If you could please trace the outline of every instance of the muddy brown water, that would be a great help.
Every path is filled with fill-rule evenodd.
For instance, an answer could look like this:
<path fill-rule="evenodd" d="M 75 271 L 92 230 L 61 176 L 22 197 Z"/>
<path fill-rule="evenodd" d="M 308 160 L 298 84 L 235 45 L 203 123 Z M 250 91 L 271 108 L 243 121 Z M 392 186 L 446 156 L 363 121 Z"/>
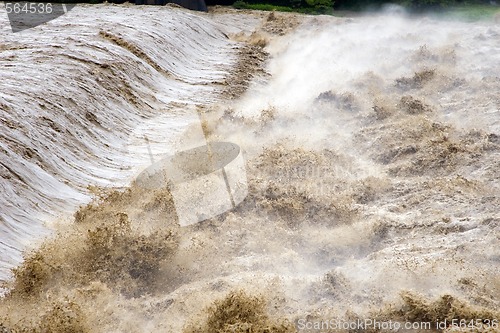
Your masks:
<path fill-rule="evenodd" d="M 308 332 L 319 332 L 316 323 L 353 323 L 364 319 L 422 325 L 412 331 L 498 332 L 500 284 L 499 222 L 500 186 L 500 26 L 488 21 L 469 23 L 423 17 L 413 18 L 393 13 L 352 18 L 305 17 L 295 32 L 268 36 L 266 75 L 257 76 L 241 98 L 209 108 L 205 116 L 209 129 L 209 140 L 234 142 L 245 150 L 249 195 L 236 209 L 206 221 L 182 229 L 177 225 L 172 198 L 167 189 L 148 190 L 134 186 L 105 194 L 77 212 L 74 223 L 65 226 L 54 240 L 44 244 L 17 269 L 11 292 L 1 301 L 0 320 L 5 328 L 28 332 Z M 375 327 L 348 329 L 329 326 L 329 331 L 385 331 Z M 460 322 L 473 324 L 468 328 L 460 328 Z M 431 323 L 431 330 L 421 323 Z"/>

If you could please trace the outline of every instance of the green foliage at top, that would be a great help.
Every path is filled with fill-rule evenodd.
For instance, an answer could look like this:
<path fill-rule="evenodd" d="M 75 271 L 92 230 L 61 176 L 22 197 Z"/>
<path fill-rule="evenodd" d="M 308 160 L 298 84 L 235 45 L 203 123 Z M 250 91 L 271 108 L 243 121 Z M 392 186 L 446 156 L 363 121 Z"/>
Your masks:
<path fill-rule="evenodd" d="M 284 6 L 278 6 L 270 4 L 261 3 L 257 4 L 250 4 L 240 0 L 237 0 L 233 5 L 234 8 L 239 9 L 250 9 L 254 10 L 271 11 L 290 12 L 294 11 L 293 8 Z"/>
<path fill-rule="evenodd" d="M 239 0 L 233 4 L 233 8 L 242 9 L 252 9 L 256 10 L 279 11 L 288 12 L 293 11 L 312 14 L 327 14 L 333 12 L 334 0 L 249 0 L 245 1 Z"/>
<path fill-rule="evenodd" d="M 385 4 L 391 3 L 392 4 L 397 4 L 413 10 L 438 9 L 444 9 L 459 6 L 463 6 L 468 7 L 476 5 L 487 5 L 490 7 L 495 7 L 489 5 L 489 0 L 337 0 L 334 6 L 338 9 L 342 9 L 361 10 L 378 8 Z"/>
<path fill-rule="evenodd" d="M 306 4 L 311 7 L 319 11 L 320 12 L 328 10 L 329 8 L 333 8 L 333 3 L 335 3 L 331 0 L 305 0 Z"/>
<path fill-rule="evenodd" d="M 500 6 L 483 5 L 479 4 L 473 5 L 465 5 L 457 6 L 452 8 L 447 12 L 447 16 L 453 18 L 460 19 L 468 21 L 476 21 L 482 19 L 490 19 L 500 12 Z"/>
<path fill-rule="evenodd" d="M 292 11 L 313 14 L 333 14 L 334 10 L 352 10 L 356 11 L 373 10 L 381 8 L 387 4 L 398 4 L 412 11 L 419 12 L 431 10 L 446 14 L 454 18 L 472 20 L 476 20 L 491 17 L 500 11 L 500 6 L 490 5 L 489 1 L 485 0 L 390 0 L 237 0 L 233 6 L 239 9 L 248 9 L 276 11 Z"/>

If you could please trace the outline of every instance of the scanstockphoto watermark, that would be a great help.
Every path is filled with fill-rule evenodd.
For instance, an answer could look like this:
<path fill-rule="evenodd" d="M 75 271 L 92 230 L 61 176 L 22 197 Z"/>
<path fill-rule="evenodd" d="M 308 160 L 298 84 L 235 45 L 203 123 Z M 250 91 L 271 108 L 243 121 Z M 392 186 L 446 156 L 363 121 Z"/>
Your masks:
<path fill-rule="evenodd" d="M 384 321 L 373 319 L 368 319 L 346 320 L 341 319 L 319 320 L 314 321 L 305 319 L 299 319 L 296 324 L 297 329 L 301 332 L 332 332 L 339 331 L 362 330 L 379 330 L 392 331 L 396 332 L 402 329 L 432 330 L 432 323 L 428 322 L 403 322 L 388 320 L 390 321 Z"/>
<path fill-rule="evenodd" d="M 13 33 L 19 32 L 28 29 L 41 25 L 57 18 L 65 14 L 75 7 L 75 4 L 56 3 L 46 2 L 37 2 L 21 1 L 19 2 L 4 2 L 4 9 L 7 15 Z"/>
<path fill-rule="evenodd" d="M 499 319 L 454 319 L 450 320 L 446 319 L 432 322 L 404 322 L 388 320 L 388 321 L 373 319 L 366 319 L 346 320 L 337 318 L 326 320 L 316 320 L 300 319 L 296 321 L 296 327 L 299 332 L 320 332 L 324 333 L 329 332 L 374 330 L 390 332 L 417 331 L 431 331 L 442 330 L 450 328 L 457 329 L 472 329 L 476 330 L 491 329 L 499 329 Z"/>

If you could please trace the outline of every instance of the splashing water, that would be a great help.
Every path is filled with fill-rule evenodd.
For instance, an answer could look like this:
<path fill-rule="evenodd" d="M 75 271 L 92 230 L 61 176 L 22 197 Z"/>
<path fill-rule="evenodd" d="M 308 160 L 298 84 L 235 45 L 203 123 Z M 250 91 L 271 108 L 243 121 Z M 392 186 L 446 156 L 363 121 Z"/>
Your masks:
<path fill-rule="evenodd" d="M 264 331 L 283 332 L 303 331 L 301 324 L 336 319 L 348 321 L 364 318 L 405 322 L 440 322 L 446 320 L 500 319 L 498 311 L 500 290 L 499 276 L 500 136 L 500 27 L 490 22 L 469 23 L 391 13 L 352 18 L 306 17 L 280 13 L 263 18 L 259 30 L 268 40 L 268 75 L 257 76 L 241 98 L 231 101 L 205 101 L 205 130 L 210 140 L 236 142 L 246 153 L 249 195 L 234 211 L 183 229 L 177 225 L 171 194 L 165 189 L 146 190 L 134 185 L 102 196 L 77 212 L 74 223 L 62 226 L 60 234 L 45 244 L 16 270 L 11 293 L 4 298 L 0 318 L 6 328 L 23 328 L 30 332 L 225 332 Z M 303 22 L 294 32 L 281 36 L 272 34 L 271 24 L 290 22 L 294 19 Z M 177 132 L 179 143 L 200 136 L 198 127 L 185 126 Z M 147 40 L 136 43 L 154 60 L 154 50 Z M 221 21 L 231 22 L 248 14 L 218 14 Z M 213 40 L 229 49 L 231 44 L 219 33 Z M 149 123 L 132 133 L 132 143 Z M 131 76 L 127 84 L 140 83 Z M 120 36 L 110 28 L 107 35 Z M 126 9 L 111 7 L 116 13 Z M 146 155 L 145 145 L 139 148 Z"/>

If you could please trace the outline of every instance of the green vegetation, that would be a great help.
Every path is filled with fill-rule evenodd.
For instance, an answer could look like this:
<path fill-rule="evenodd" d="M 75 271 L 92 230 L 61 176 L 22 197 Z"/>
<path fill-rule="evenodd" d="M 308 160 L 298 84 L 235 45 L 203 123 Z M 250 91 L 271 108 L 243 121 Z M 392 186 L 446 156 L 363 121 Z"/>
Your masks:
<path fill-rule="evenodd" d="M 290 7 L 282 6 L 278 6 L 270 4 L 258 3 L 254 4 L 250 4 L 240 0 L 237 0 L 233 5 L 234 8 L 239 9 L 250 9 L 255 10 L 272 11 L 291 12 L 294 10 Z"/>
<path fill-rule="evenodd" d="M 274 1 L 272 0 L 267 3 L 258 3 L 251 0 L 247 2 L 239 0 L 233 4 L 233 8 L 242 9 L 247 9 L 268 11 L 295 12 L 314 14 L 331 14 L 333 11 L 333 0 L 306 0 Z"/>
<path fill-rule="evenodd" d="M 495 15 L 500 13 L 500 6 L 496 6 L 481 4 L 474 4 L 472 5 L 463 5 L 457 6 L 450 8 L 447 12 L 448 16 L 459 19 L 470 21 L 476 21 L 482 19 L 492 19 Z"/>
<path fill-rule="evenodd" d="M 312 14 L 333 14 L 334 10 L 362 11 L 369 10 L 378 10 L 388 3 L 401 5 L 412 12 L 418 12 L 435 11 L 441 14 L 446 14 L 454 18 L 470 20 L 471 21 L 493 17 L 495 14 L 500 12 L 500 6 L 496 5 L 492 5 L 487 1 L 439 0 L 376 0 L 374 1 L 364 0 L 263 0 L 237 0 L 233 5 L 234 8 L 241 9 L 248 9 L 269 11 L 296 12 Z"/>
<path fill-rule="evenodd" d="M 376 0 L 372 1 L 368 0 L 337 0 L 335 3 L 335 8 L 338 9 L 361 10 L 372 9 L 376 9 L 386 4 L 397 4 L 409 9 L 419 11 L 454 8 L 459 6 L 465 9 L 477 7 L 482 9 L 489 8 L 498 8 L 496 5 L 490 5 L 490 0 L 421 0 Z"/>

